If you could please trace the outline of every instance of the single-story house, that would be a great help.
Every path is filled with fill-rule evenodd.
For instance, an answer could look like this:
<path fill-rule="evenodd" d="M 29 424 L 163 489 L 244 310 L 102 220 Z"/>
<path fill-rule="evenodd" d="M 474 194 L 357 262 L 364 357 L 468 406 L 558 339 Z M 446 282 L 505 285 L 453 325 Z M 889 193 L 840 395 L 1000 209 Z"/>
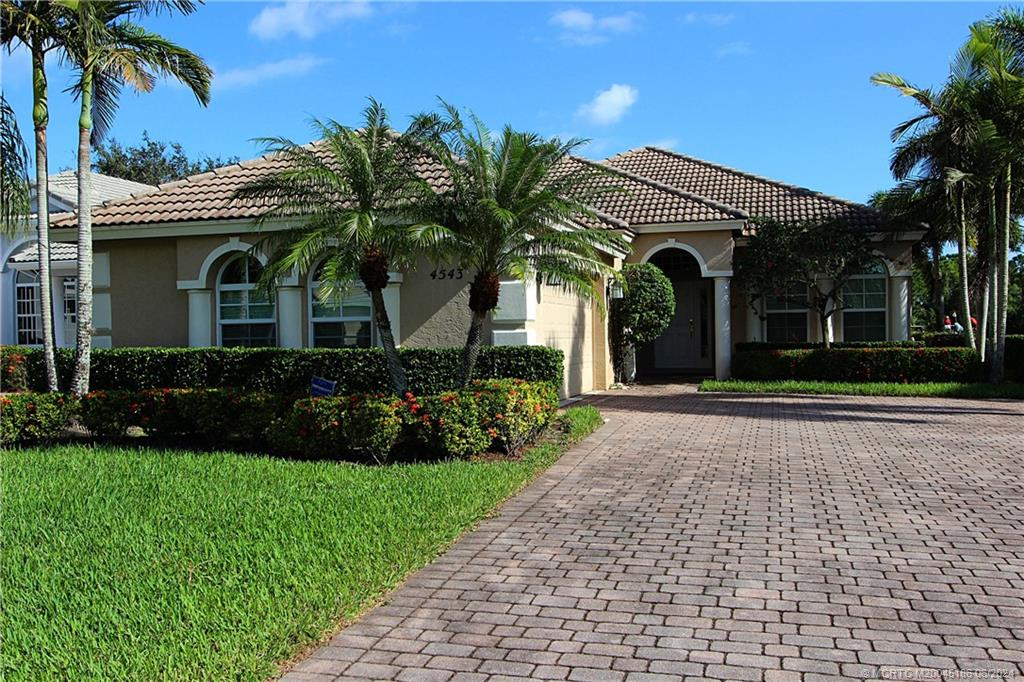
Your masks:
<path fill-rule="evenodd" d="M 149 346 L 274 345 L 284 347 L 370 346 L 376 341 L 368 295 L 354 291 L 335 305 L 317 299 L 317 267 L 282 282 L 273 301 L 254 292 L 263 255 L 251 252 L 258 239 L 252 220 L 264 207 L 230 198 L 237 187 L 278 166 L 279 160 L 264 156 L 111 200 L 94 209 L 95 296 L 109 300 L 109 311 L 96 316 L 95 340 L 99 346 Z M 742 340 L 819 341 L 820 331 L 812 313 L 781 302 L 759 301 L 752 307 L 732 283 L 734 254 L 743 247 L 753 219 L 806 220 L 842 218 L 872 234 L 883 232 L 882 218 L 873 208 L 663 149 L 642 146 L 602 161 L 625 192 L 602 196 L 594 207 L 597 217 L 574 229 L 616 229 L 631 243 L 631 253 L 607 253 L 608 263 L 653 262 L 672 279 L 677 302 L 675 317 L 666 332 L 637 358 L 639 375 L 695 373 L 728 377 L 734 344 Z M 566 396 L 608 386 L 612 381 L 606 324 L 596 302 L 583 302 L 548 282 L 503 282 L 500 303 L 485 329 L 485 341 L 495 344 L 542 344 L 565 351 L 566 375 L 562 391 Z M 393 274 L 384 298 L 398 342 L 406 347 L 462 345 L 468 328 L 468 284 L 472 276 L 448 264 L 431 264 L 424 259 L 414 268 Z M 908 339 L 911 315 L 911 250 L 921 233 L 878 236 L 877 262 L 847 285 L 849 306 L 834 323 L 836 340 Z M 54 222 L 54 241 L 74 241 L 73 218 Z M 427 163 L 417 170 L 439 187 L 446 181 L 436 168 Z M 31 270 L 32 264 L 16 256 L 5 259 L 7 269 Z"/>

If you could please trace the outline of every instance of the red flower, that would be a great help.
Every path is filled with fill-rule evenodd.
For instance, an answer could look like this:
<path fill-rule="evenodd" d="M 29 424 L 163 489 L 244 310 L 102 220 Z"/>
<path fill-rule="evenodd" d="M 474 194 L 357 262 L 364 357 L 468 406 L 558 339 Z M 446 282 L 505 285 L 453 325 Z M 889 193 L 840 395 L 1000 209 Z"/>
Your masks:
<path fill-rule="evenodd" d="M 504 419 L 504 415 L 502 413 L 499 413 L 495 414 L 495 419 L 499 421 L 503 420 Z"/>

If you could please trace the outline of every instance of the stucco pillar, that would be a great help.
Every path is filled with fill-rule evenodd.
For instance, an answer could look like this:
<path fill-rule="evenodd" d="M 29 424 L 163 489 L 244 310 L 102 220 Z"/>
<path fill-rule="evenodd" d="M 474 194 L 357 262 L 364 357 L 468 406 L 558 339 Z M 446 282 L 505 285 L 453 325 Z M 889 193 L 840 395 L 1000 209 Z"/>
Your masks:
<path fill-rule="evenodd" d="M 715 316 L 716 334 L 715 363 L 715 375 L 718 380 L 728 379 L 731 375 L 731 365 L 732 343 L 731 324 L 730 277 L 714 277 Z"/>
<path fill-rule="evenodd" d="M 303 289 L 296 286 L 284 286 L 277 289 L 277 311 L 279 346 L 283 348 L 299 348 L 303 347 L 302 338 L 302 317 Z"/>
<path fill-rule="evenodd" d="M 749 342 L 760 342 L 764 341 L 764 333 L 763 324 L 760 316 L 754 306 L 760 308 L 763 304 L 763 300 L 758 300 L 752 306 L 748 300 L 746 308 L 746 340 Z"/>
<path fill-rule="evenodd" d="M 190 347 L 205 347 L 213 345 L 213 341 L 211 325 L 212 315 L 212 291 L 208 289 L 192 289 L 187 291 L 188 299 L 188 343 Z"/>
<path fill-rule="evenodd" d="M 892 300 L 891 309 L 892 319 L 891 324 L 892 334 L 892 340 L 901 341 L 909 339 L 911 311 L 911 277 L 900 275 L 891 278 L 892 288 Z M 970 324 L 970 320 L 964 320 L 964 324 Z"/>
<path fill-rule="evenodd" d="M 824 332 L 829 343 L 835 342 L 835 323 L 836 313 L 833 312 L 835 302 L 832 300 L 828 300 L 825 311 L 827 314 Z M 831 293 L 834 288 L 834 281 L 830 278 L 823 278 L 818 280 L 819 284 L 819 288 L 822 292 Z M 814 335 L 816 336 L 821 333 L 821 324 L 817 314 L 811 313 L 816 323 L 817 328 Z M 819 340 L 825 342 L 825 337 Z"/>

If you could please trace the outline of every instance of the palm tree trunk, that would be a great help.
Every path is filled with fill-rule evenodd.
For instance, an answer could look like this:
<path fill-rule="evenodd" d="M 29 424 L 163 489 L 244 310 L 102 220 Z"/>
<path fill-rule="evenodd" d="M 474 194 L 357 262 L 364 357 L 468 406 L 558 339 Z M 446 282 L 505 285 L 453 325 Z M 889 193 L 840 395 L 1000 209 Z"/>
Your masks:
<path fill-rule="evenodd" d="M 465 347 L 463 352 L 460 381 L 460 385 L 464 388 L 468 386 L 472 378 L 481 345 L 483 324 L 486 318 L 486 311 L 473 310 L 470 326 Z"/>
<path fill-rule="evenodd" d="M 37 217 L 37 240 L 40 293 L 40 310 L 47 391 L 54 392 L 59 390 L 55 361 L 55 350 L 52 285 L 49 239 L 47 133 L 48 118 L 47 85 L 45 71 L 45 54 L 37 40 L 32 45 L 33 81 L 33 118 L 35 138 Z"/>
<path fill-rule="evenodd" d="M 388 373 L 393 391 L 401 397 L 407 390 L 407 378 L 397 349 L 389 319 L 385 306 L 381 288 L 374 288 L 370 292 L 377 331 L 385 356 Z"/>
<path fill-rule="evenodd" d="M 996 276 L 998 283 L 998 294 L 995 301 L 994 340 L 994 349 L 991 366 L 991 381 L 997 383 L 1004 379 L 1006 330 L 1007 324 L 1009 281 L 1009 237 L 1011 216 L 1012 175 L 1011 164 L 1006 164 L 1002 189 L 1000 222 L 996 245 Z"/>
<path fill-rule="evenodd" d="M 946 313 L 944 281 L 941 266 L 941 244 L 936 238 L 930 245 L 931 257 L 930 261 L 931 277 L 931 295 L 933 307 L 936 313 L 935 328 L 940 331 L 943 326 Z"/>
<path fill-rule="evenodd" d="M 71 385 L 71 392 L 76 395 L 83 395 L 89 391 L 92 327 L 92 262 L 93 258 L 91 214 L 91 156 L 90 137 L 91 133 L 92 73 L 87 66 L 82 74 L 81 110 L 79 123 L 78 170 L 77 297 L 77 322 L 75 364 Z"/>
<path fill-rule="evenodd" d="M 967 223 L 964 196 L 964 189 L 961 184 L 958 192 L 957 203 L 957 214 L 959 226 L 958 239 L 958 255 L 959 259 L 961 308 L 964 329 L 968 343 L 971 347 L 975 347 L 975 336 L 972 322 L 967 264 Z"/>

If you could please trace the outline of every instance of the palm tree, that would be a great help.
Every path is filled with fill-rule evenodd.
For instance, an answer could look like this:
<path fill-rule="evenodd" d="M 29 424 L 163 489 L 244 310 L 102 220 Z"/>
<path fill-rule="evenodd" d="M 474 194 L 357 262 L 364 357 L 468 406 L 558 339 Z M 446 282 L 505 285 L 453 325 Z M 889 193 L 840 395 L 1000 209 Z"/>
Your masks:
<path fill-rule="evenodd" d="M 206 106 L 209 102 L 212 71 L 200 57 L 157 34 L 148 31 L 132 21 L 138 15 L 161 10 L 176 10 L 186 14 L 193 12 L 196 5 L 190 0 L 177 0 L 169 2 L 96 0 L 79 0 L 70 17 L 66 47 L 67 57 L 78 73 L 73 90 L 80 99 L 78 154 L 78 269 L 78 301 L 75 364 L 70 391 L 79 395 L 88 391 L 90 366 L 92 323 L 92 235 L 90 198 L 91 192 L 91 143 L 100 141 L 112 123 L 122 88 L 127 85 L 139 92 L 151 92 L 158 76 L 174 78 L 192 91 L 201 105 Z"/>
<path fill-rule="evenodd" d="M 498 306 L 501 277 L 525 280 L 535 277 L 556 281 L 565 289 L 585 299 L 600 298 L 596 280 L 615 271 L 601 259 L 601 250 L 628 254 L 628 243 L 610 230 L 577 227 L 594 213 L 587 203 L 598 196 L 615 190 L 604 168 L 571 156 L 586 141 L 574 139 L 564 142 L 506 128 L 495 137 L 479 119 L 471 115 L 471 125 L 466 125 L 456 109 L 444 103 L 442 114 L 419 114 L 414 124 L 424 145 L 443 163 L 452 179 L 452 189 L 437 193 L 417 206 L 429 219 L 449 229 L 453 235 L 450 247 L 462 268 L 475 272 L 469 288 L 470 325 L 462 359 L 461 382 L 464 386 L 471 380 L 482 339 L 482 328 L 487 314 Z"/>
<path fill-rule="evenodd" d="M 267 151 L 287 161 L 284 168 L 256 179 L 238 190 L 235 197 L 262 200 L 269 206 L 256 220 L 257 228 L 272 227 L 284 221 L 297 225 L 283 230 L 267 232 L 256 246 L 269 256 L 261 283 L 268 289 L 292 272 L 307 272 L 326 254 L 322 275 L 323 291 L 317 292 L 320 297 L 336 297 L 358 279 L 370 295 L 377 333 L 384 352 L 392 388 L 399 395 L 407 390 L 406 374 L 399 357 L 383 295 L 389 281 L 389 271 L 411 266 L 419 253 L 432 251 L 442 246 L 444 231 L 433 225 L 409 225 L 409 202 L 426 187 L 414 170 L 413 158 L 416 153 L 405 136 L 391 128 L 386 110 L 372 98 L 363 113 L 363 127 L 350 129 L 334 121 L 313 120 L 312 125 L 320 141 L 304 146 L 283 138 L 262 138 Z"/>
<path fill-rule="evenodd" d="M 27 171 L 29 163 L 28 152 L 19 130 L 15 115 L 4 95 L 0 92 L 0 234 L 16 234 L 24 228 L 30 209 L 29 184 Z"/>
<path fill-rule="evenodd" d="M 41 328 L 43 340 L 44 362 L 48 391 L 57 391 L 59 387 L 56 369 L 52 303 L 52 285 L 49 248 L 48 163 L 47 129 L 49 120 L 48 91 L 45 63 L 47 52 L 62 50 L 68 2 L 56 3 L 45 0 L 3 0 L 0 4 L 0 41 L 10 52 L 18 42 L 29 51 L 31 58 L 33 90 L 33 106 L 37 215 L 37 240 Z"/>

